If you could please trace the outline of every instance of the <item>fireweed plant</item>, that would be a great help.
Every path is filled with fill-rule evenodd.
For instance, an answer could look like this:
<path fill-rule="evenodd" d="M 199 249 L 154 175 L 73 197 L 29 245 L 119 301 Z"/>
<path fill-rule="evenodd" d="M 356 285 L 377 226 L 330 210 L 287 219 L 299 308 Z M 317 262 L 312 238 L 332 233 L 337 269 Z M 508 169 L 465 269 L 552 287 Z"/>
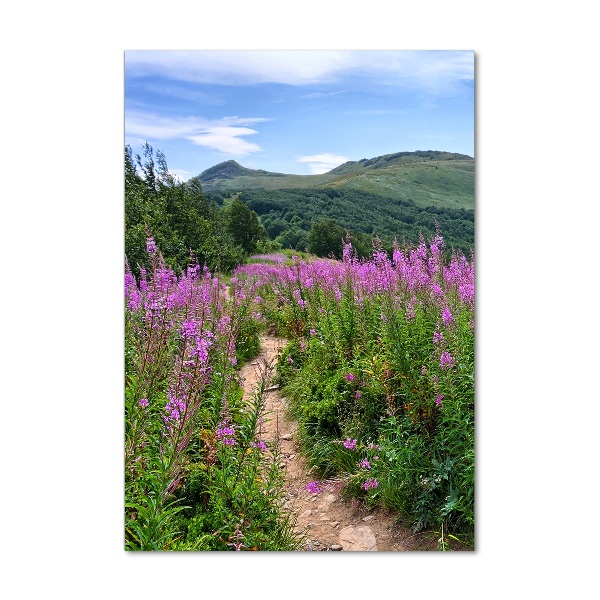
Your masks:
<path fill-rule="evenodd" d="M 247 289 L 236 288 L 233 294 L 206 270 L 194 264 L 178 277 L 166 266 L 153 239 L 146 240 L 152 270 L 142 270 L 138 281 L 126 267 L 125 291 L 125 548 L 131 550 L 295 550 L 299 542 L 293 531 L 293 523 L 283 508 L 283 479 L 279 466 L 278 448 L 261 439 L 261 413 L 264 407 L 263 392 L 270 372 L 266 367 L 250 401 L 244 400 L 237 369 L 238 358 L 247 359 L 258 351 L 258 330 L 263 324 L 259 313 L 250 309 L 256 297 L 246 296 Z"/>
<path fill-rule="evenodd" d="M 261 315 L 271 331 L 287 337 L 289 343 L 278 359 L 277 375 L 294 417 L 298 419 L 302 444 L 310 463 L 325 477 L 345 478 L 347 493 L 364 497 L 368 504 L 394 508 L 411 521 L 415 531 L 442 530 L 472 541 L 474 529 L 474 258 L 444 249 L 444 241 L 439 231 L 427 244 L 422 236 L 419 245 L 402 248 L 395 244 L 392 257 L 375 248 L 371 260 L 358 260 L 349 242 L 344 245 L 343 261 L 297 259 L 287 263 L 241 265 L 234 273 L 235 284 L 258 296 Z"/>

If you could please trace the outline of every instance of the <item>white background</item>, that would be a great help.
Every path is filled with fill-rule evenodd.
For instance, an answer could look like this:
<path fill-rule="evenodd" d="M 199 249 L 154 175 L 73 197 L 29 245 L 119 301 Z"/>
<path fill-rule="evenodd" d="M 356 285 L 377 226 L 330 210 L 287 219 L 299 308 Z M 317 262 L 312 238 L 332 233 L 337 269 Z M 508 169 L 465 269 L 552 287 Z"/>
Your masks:
<path fill-rule="evenodd" d="M 586 598 L 593 597 L 596 544 L 598 384 L 597 218 L 598 214 L 598 76 L 595 20 L 588 2 L 574 1 L 567 5 L 531 2 L 341 2 L 162 2 L 85 3 L 61 1 L 10 3 L 3 9 L 1 117 L 3 306 L 1 524 L 3 586 L 12 598 L 312 597 L 473 598 Z M 469 554 L 417 553 L 363 554 L 323 553 L 125 553 L 122 549 L 122 493 L 123 53 L 129 49 L 348 49 L 473 49 L 476 53 L 477 470 L 477 551 Z"/>

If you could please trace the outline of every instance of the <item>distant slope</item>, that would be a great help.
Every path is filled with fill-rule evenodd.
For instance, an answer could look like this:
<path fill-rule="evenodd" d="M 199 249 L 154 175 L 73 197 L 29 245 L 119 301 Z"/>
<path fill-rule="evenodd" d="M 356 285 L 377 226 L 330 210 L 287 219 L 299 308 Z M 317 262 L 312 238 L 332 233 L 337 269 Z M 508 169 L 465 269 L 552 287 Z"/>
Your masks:
<path fill-rule="evenodd" d="M 200 181 L 203 190 L 210 192 L 236 192 L 247 189 L 261 189 L 272 190 L 311 187 L 316 187 L 335 180 L 337 176 L 321 175 L 301 175 L 285 174 L 244 168 L 232 159 L 209 168 L 195 178 Z"/>
<path fill-rule="evenodd" d="M 277 190 L 311 188 L 322 189 L 352 190 L 386 197 L 395 200 L 411 201 L 420 207 L 434 206 L 444 208 L 474 209 L 474 159 L 466 155 L 432 150 L 412 152 L 401 152 L 345 163 L 322 175 L 292 175 L 245 168 L 232 160 L 214 166 L 197 176 L 204 191 L 211 192 L 238 192 L 244 190 Z"/>
<path fill-rule="evenodd" d="M 460 208 L 420 207 L 410 200 L 397 200 L 349 188 L 333 189 L 300 188 L 285 190 L 243 190 L 239 196 L 246 205 L 257 213 L 270 238 L 278 240 L 284 248 L 291 246 L 301 250 L 305 248 L 298 244 L 308 235 L 313 223 L 325 219 L 331 219 L 347 230 L 389 241 L 395 238 L 400 242 L 418 243 L 420 233 L 427 237 L 434 236 L 438 222 L 448 247 L 458 248 L 468 256 L 470 249 L 474 247 L 474 211 Z"/>

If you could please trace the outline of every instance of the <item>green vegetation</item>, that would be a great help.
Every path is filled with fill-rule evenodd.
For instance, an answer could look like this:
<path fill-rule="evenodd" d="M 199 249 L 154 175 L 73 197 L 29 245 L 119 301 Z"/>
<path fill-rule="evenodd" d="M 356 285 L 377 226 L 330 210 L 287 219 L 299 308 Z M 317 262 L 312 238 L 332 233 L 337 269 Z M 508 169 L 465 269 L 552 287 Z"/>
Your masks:
<path fill-rule="evenodd" d="M 469 546 L 474 542 L 474 264 L 460 254 L 445 255 L 443 238 L 438 233 L 427 245 L 423 239 L 417 247 L 395 248 L 391 260 L 384 252 L 374 252 L 371 260 L 357 260 L 349 243 L 344 246 L 343 261 L 318 260 L 245 265 L 235 271 L 237 286 L 243 284 L 259 292 L 260 306 L 272 331 L 291 340 L 277 361 L 278 378 L 298 428 L 301 446 L 309 465 L 316 469 L 321 479 L 342 482 L 347 493 L 371 505 L 386 506 L 411 523 L 415 531 L 441 531 L 440 549 L 448 549 L 448 536 Z M 310 492 L 320 493 L 322 481 L 310 483 Z"/>
<path fill-rule="evenodd" d="M 339 191 L 352 190 L 400 201 L 409 201 L 422 208 L 433 206 L 440 208 L 454 208 L 474 210 L 474 160 L 466 155 L 435 151 L 418 151 L 414 152 L 401 152 L 358 161 L 350 161 L 324 174 L 318 175 L 291 175 L 244 168 L 235 161 L 228 161 L 212 167 L 193 179 L 201 183 L 203 190 L 226 196 L 244 190 L 261 190 L 268 191 L 309 189 L 313 190 L 334 189 Z"/>
<path fill-rule="evenodd" d="M 474 246 L 474 160 L 466 155 L 435 151 L 397 152 L 396 153 L 358 161 L 350 161 L 322 175 L 289 175 L 245 168 L 232 160 L 212 167 L 187 183 L 191 187 L 200 183 L 213 204 L 225 206 L 234 196 L 258 214 L 274 249 L 285 248 L 308 250 L 321 256 L 341 256 L 342 243 L 347 233 L 359 257 L 369 256 L 375 242 L 391 253 L 393 241 L 418 244 L 420 235 L 430 236 L 435 234 L 437 223 L 443 231 L 448 245 L 468 255 Z M 325 222 L 330 232 L 324 232 Z"/>
<path fill-rule="evenodd" d="M 127 270 L 125 283 L 125 549 L 133 550 L 296 550 L 303 539 L 295 533 L 293 516 L 284 509 L 284 480 L 279 464 L 281 460 L 278 443 L 262 439 L 260 419 L 264 409 L 267 368 L 250 398 L 244 397 L 237 373 L 238 358 L 247 359 L 256 354 L 259 346 L 257 333 L 262 326 L 249 309 L 249 300 L 239 294 L 227 295 L 225 286 L 196 264 L 178 276 L 165 265 L 154 239 L 145 240 L 150 268 L 137 278 Z"/>
<path fill-rule="evenodd" d="M 353 244 L 361 256 L 370 255 L 374 238 L 379 238 L 390 252 L 394 238 L 400 243 L 418 243 L 420 234 L 430 236 L 436 233 L 436 221 L 444 232 L 447 245 L 461 251 L 467 255 L 474 246 L 474 210 L 430 206 L 426 208 L 418 207 L 410 200 L 396 200 L 351 189 L 339 189 L 303 189 L 268 191 L 247 190 L 238 194 L 247 206 L 259 215 L 270 239 L 274 240 L 283 248 L 290 247 L 302 250 L 308 250 L 311 230 L 317 223 L 327 219 L 339 233 L 334 256 L 341 256 L 342 241 L 346 231 L 350 231 Z M 315 247 L 312 251 L 326 257 L 328 253 L 318 253 Z"/>
<path fill-rule="evenodd" d="M 257 355 L 261 330 L 285 336 L 290 342 L 278 359 L 277 377 L 299 427 L 298 434 L 306 459 L 324 479 L 335 478 L 349 494 L 369 504 L 390 508 L 418 531 L 441 531 L 440 550 L 448 549 L 450 538 L 472 545 L 474 526 L 474 273 L 473 253 L 473 209 L 418 205 L 412 201 L 365 193 L 351 187 L 278 190 L 247 190 L 234 194 L 204 194 L 197 179 L 184 184 L 170 176 L 164 155 L 146 144 L 143 158 L 125 150 L 125 547 L 130 550 L 295 550 L 302 540 L 294 531 L 294 518 L 284 506 L 284 485 L 278 443 L 263 439 L 260 418 L 264 408 L 265 373 L 251 397 L 244 396 L 237 371 L 240 363 Z M 422 165 L 427 157 L 403 153 L 339 166 L 339 177 Z M 233 273 L 227 286 L 215 276 L 215 271 Z M 320 481 L 307 485 L 310 493 L 321 493 Z M 462 157 L 446 158 L 445 162 L 460 165 Z M 229 174 L 236 178 L 237 168 L 229 164 Z M 338 258 L 319 261 L 314 255 Z"/>
<path fill-rule="evenodd" d="M 169 173 L 165 157 L 161 150 L 155 153 L 150 145 L 146 144 L 143 151 L 144 157 L 134 156 L 129 145 L 125 149 L 125 252 L 127 260 L 133 273 L 139 275 L 141 266 L 148 269 L 150 265 L 146 247 L 147 236 L 152 236 L 160 248 L 165 264 L 178 273 L 184 271 L 188 264 L 197 262 L 211 270 L 229 272 L 246 258 L 249 252 L 256 250 L 258 241 L 266 239 L 266 234 L 261 229 L 257 216 L 247 209 L 236 206 L 225 212 L 215 203 L 206 198 L 198 181 L 182 184 Z M 248 233 L 242 232 L 239 222 L 240 211 L 252 226 Z"/>

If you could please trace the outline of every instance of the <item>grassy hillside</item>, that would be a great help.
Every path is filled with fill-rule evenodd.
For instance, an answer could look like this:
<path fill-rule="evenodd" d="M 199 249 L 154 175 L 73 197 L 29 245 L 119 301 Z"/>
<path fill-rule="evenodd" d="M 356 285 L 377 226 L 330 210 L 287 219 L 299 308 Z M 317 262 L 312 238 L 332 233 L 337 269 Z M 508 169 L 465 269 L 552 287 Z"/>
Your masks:
<path fill-rule="evenodd" d="M 453 208 L 474 209 L 474 160 L 468 161 L 435 161 L 393 165 L 363 172 L 356 172 L 341 176 L 323 186 L 336 189 L 342 188 L 356 190 L 398 200 L 409 200 L 422 207 L 433 206 L 445 208 Z"/>
<path fill-rule="evenodd" d="M 354 190 L 382 196 L 395 200 L 412 201 L 417 206 L 424 207 L 433 206 L 445 208 L 455 208 L 474 209 L 474 160 L 466 155 L 434 151 L 401 152 L 358 161 L 350 161 L 322 175 L 293 175 L 248 169 L 233 161 L 228 161 L 210 168 L 197 177 L 206 192 L 232 193 L 247 190 L 336 189 Z"/>

